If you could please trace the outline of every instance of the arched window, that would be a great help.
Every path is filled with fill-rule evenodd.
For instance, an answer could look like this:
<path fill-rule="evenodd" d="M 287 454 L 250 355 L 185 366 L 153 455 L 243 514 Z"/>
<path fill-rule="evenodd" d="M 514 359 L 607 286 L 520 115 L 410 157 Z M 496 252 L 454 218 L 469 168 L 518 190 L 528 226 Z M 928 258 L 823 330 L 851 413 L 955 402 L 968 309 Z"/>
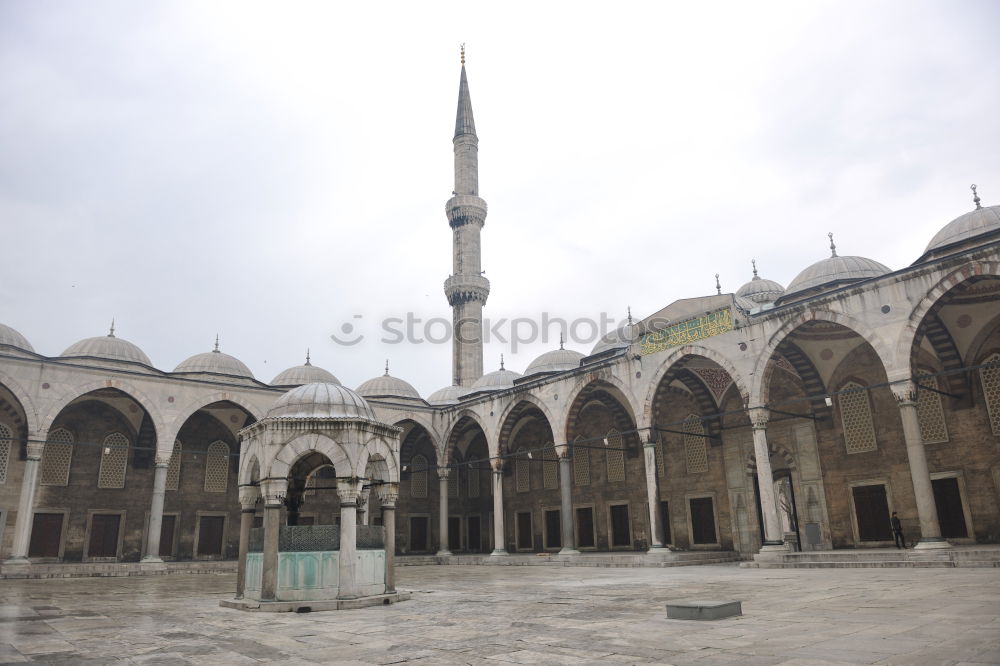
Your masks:
<path fill-rule="evenodd" d="M 931 390 L 918 390 L 917 414 L 920 428 L 921 438 L 924 444 L 948 442 L 948 436 L 942 404 L 941 395 Z M 940 389 L 938 378 L 925 372 L 918 374 L 919 385 L 936 390 Z"/>
<path fill-rule="evenodd" d="M 209 445 L 206 455 L 204 489 L 207 492 L 225 493 L 228 485 L 229 457 L 230 450 L 228 445 L 221 441 L 215 441 Z"/>
<path fill-rule="evenodd" d="M 1000 353 L 994 353 L 982 362 L 987 365 L 979 370 L 982 387 L 993 434 L 1000 435 Z"/>
<path fill-rule="evenodd" d="M 179 480 L 181 467 L 182 445 L 179 440 L 175 440 L 173 449 L 167 471 L 166 482 L 166 490 L 171 491 L 176 491 L 179 487 Z"/>
<path fill-rule="evenodd" d="M 583 442 L 584 439 L 582 435 L 573 440 L 575 445 L 572 449 L 574 477 L 574 485 L 581 486 L 590 484 L 590 451 Z"/>
<path fill-rule="evenodd" d="M 666 475 L 664 454 L 665 454 L 663 442 L 662 440 L 657 442 L 655 450 L 657 474 L 660 478 L 664 478 Z"/>
<path fill-rule="evenodd" d="M 428 462 L 426 457 L 418 454 L 411 459 L 410 490 L 411 497 L 416 498 L 427 498 L 428 490 Z"/>
<path fill-rule="evenodd" d="M 856 382 L 849 382 L 842 387 L 838 397 L 847 454 L 875 451 L 877 447 L 873 424 L 872 413 L 868 392 L 864 386 Z"/>
<path fill-rule="evenodd" d="M 0 483 L 5 483 L 10 455 L 10 451 L 13 439 L 11 430 L 6 424 L 0 424 Z"/>
<path fill-rule="evenodd" d="M 553 445 L 551 442 L 545 445 L 543 456 L 543 487 L 546 489 L 558 489 L 559 485 L 559 477 L 558 459 Z"/>
<path fill-rule="evenodd" d="M 49 433 L 44 449 L 41 464 L 41 485 L 68 486 L 72 458 L 74 438 L 70 432 L 64 428 L 59 428 Z"/>
<path fill-rule="evenodd" d="M 518 452 L 515 463 L 516 491 L 522 493 L 530 491 L 530 462 L 526 452 Z"/>
<path fill-rule="evenodd" d="M 480 495 L 480 473 L 479 466 L 484 463 L 474 462 L 467 465 L 468 491 L 468 496 L 471 498 L 478 498 Z"/>
<path fill-rule="evenodd" d="M 458 467 L 454 467 L 449 470 L 448 479 L 448 494 L 449 498 L 459 498 L 459 491 L 460 473 Z"/>
<path fill-rule="evenodd" d="M 703 473 L 708 472 L 708 451 L 707 440 L 702 420 L 697 415 L 691 414 L 684 421 L 682 429 L 686 434 L 683 436 L 685 449 L 686 468 L 688 474 Z"/>
<path fill-rule="evenodd" d="M 105 438 L 102 444 L 98 483 L 98 488 L 105 489 L 117 489 L 124 488 L 128 457 L 129 440 L 123 434 L 115 432 Z"/>
<path fill-rule="evenodd" d="M 625 482 L 624 445 L 624 441 L 622 436 L 617 429 L 613 428 L 606 433 L 605 441 L 607 446 L 606 451 L 607 477 L 609 482 Z"/>

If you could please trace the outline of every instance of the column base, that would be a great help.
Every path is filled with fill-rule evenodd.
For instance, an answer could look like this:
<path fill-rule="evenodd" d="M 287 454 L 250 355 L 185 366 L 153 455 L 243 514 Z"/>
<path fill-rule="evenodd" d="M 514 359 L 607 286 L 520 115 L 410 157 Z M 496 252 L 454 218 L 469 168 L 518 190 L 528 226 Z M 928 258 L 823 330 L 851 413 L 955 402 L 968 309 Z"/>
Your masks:
<path fill-rule="evenodd" d="M 574 548 L 562 548 L 556 555 L 563 556 L 573 556 L 580 555 L 580 551 Z"/>
<path fill-rule="evenodd" d="M 146 564 L 161 564 L 165 562 L 158 556 L 154 556 L 148 555 L 141 558 L 141 563 Z"/>
<path fill-rule="evenodd" d="M 651 551 L 656 551 L 667 550 L 669 549 L 667 545 L 661 544 L 654 544 L 649 547 L 650 552 Z"/>
<path fill-rule="evenodd" d="M 495 549 L 491 552 L 490 557 L 504 556 L 508 556 L 508 552 L 504 549 Z"/>
<path fill-rule="evenodd" d="M 440 557 L 448 557 L 452 556 L 453 553 L 449 550 L 439 550 L 435 555 L 435 556 Z"/>
<path fill-rule="evenodd" d="M 31 564 L 30 560 L 26 557 L 12 557 L 3 561 L 2 564 L 5 566 L 27 566 Z"/>
<path fill-rule="evenodd" d="M 914 547 L 914 550 L 931 550 L 952 548 L 952 544 L 942 537 L 933 537 L 929 538 L 921 538 Z"/>

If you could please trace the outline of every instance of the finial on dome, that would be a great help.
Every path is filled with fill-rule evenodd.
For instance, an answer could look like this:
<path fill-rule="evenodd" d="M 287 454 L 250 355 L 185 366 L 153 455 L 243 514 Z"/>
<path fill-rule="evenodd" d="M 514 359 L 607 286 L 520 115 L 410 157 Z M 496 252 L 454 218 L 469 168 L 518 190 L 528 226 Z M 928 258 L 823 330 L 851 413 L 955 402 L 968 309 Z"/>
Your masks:
<path fill-rule="evenodd" d="M 752 262 L 753 270 L 753 279 L 759 279 L 756 263 L 755 259 L 752 259 L 751 264 Z"/>
<path fill-rule="evenodd" d="M 502 352 L 501 354 L 500 365 L 500 369 L 502 370 L 506 369 L 504 367 L 504 356 Z"/>
<path fill-rule="evenodd" d="M 303 365 L 310 366 L 311 364 L 310 354 L 310 350 L 308 347 L 307 350 L 305 364 Z"/>
<path fill-rule="evenodd" d="M 828 236 L 830 240 L 830 248 L 832 257 L 837 257 L 836 246 L 833 239 L 833 232 L 828 232 Z"/>
<path fill-rule="evenodd" d="M 460 58 L 461 60 L 461 64 L 464 68 L 465 62 L 465 43 L 460 44 L 460 50 L 461 54 Z"/>
<path fill-rule="evenodd" d="M 114 333 L 115 329 L 115 320 L 116 319 L 112 318 L 109 332 L 108 337 L 114 338 L 115 337 Z"/>
<path fill-rule="evenodd" d="M 715 276 L 716 282 L 717 295 L 721 295 L 721 285 L 719 280 L 720 274 L 716 272 Z"/>
<path fill-rule="evenodd" d="M 218 332 L 215 338 L 215 342 L 213 352 L 216 353 L 220 353 L 219 342 L 219 335 Z"/>
<path fill-rule="evenodd" d="M 628 325 L 632 327 L 633 321 L 633 320 L 630 306 L 627 306 L 627 317 Z"/>
<path fill-rule="evenodd" d="M 385 372 L 384 376 L 388 377 L 389 375 L 389 361 L 390 360 L 386 359 L 385 366 Z"/>
<path fill-rule="evenodd" d="M 562 332 L 560 330 L 559 342 L 560 346 L 560 350 L 564 350 L 564 337 Z"/>
<path fill-rule="evenodd" d="M 973 200 L 976 206 L 976 209 L 981 209 L 981 201 L 978 195 L 977 191 L 977 187 L 974 183 L 970 186 L 974 196 Z"/>

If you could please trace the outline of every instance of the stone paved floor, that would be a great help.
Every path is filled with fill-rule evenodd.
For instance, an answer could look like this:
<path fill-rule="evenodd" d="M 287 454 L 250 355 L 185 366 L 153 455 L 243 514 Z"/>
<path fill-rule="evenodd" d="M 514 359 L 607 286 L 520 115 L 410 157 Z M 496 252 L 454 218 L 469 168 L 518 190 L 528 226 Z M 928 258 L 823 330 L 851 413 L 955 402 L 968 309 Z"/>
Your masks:
<path fill-rule="evenodd" d="M 1000 569 L 839 569 L 759 570 L 717 565 L 663 569 L 597 569 L 583 568 L 446 566 L 406 567 L 398 571 L 400 587 L 414 591 L 414 599 L 394 606 L 311 614 L 249 613 L 217 607 L 234 586 L 234 575 L 173 575 L 165 577 L 0 581 L 0 661 L 63 664 L 249 664 L 268 661 L 286 664 L 494 664 L 657 663 L 822 665 L 843 663 L 920 664 L 1000 664 Z M 671 598 L 741 599 L 744 616 L 715 622 L 666 620 L 664 603 Z"/>

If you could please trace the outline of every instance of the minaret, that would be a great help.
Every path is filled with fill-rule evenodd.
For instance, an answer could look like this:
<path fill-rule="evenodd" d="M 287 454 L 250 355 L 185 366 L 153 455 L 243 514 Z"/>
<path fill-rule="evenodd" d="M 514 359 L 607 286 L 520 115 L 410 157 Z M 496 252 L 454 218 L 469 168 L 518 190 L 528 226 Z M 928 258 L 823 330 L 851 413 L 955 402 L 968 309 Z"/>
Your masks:
<path fill-rule="evenodd" d="M 461 54 L 461 72 L 455 134 L 453 139 L 455 180 L 454 196 L 446 203 L 446 213 L 453 232 L 453 272 L 444 285 L 444 291 L 453 311 L 453 384 L 470 387 L 483 373 L 482 309 L 489 295 L 489 281 L 482 276 L 480 235 L 487 213 L 487 203 L 478 196 L 478 145 L 465 66 L 465 50 L 463 44 Z"/>

